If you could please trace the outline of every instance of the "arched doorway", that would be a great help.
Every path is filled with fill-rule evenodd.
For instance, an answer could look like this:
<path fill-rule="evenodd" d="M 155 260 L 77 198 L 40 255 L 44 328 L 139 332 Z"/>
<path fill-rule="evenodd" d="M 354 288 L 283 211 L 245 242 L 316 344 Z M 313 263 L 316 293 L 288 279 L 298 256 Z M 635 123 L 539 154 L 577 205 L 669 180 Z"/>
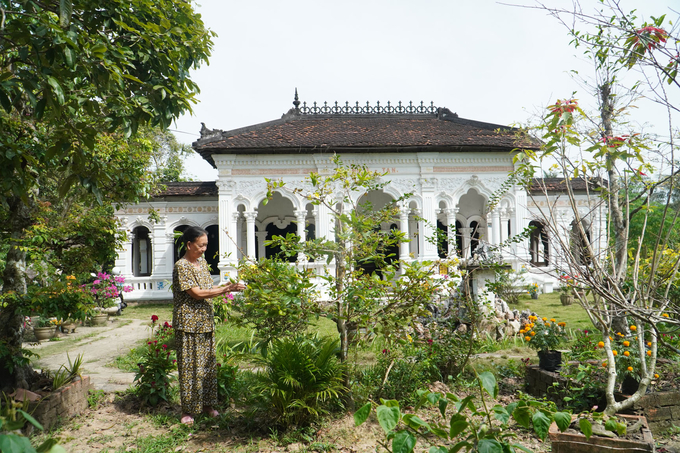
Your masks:
<path fill-rule="evenodd" d="M 132 232 L 133 236 L 132 249 L 132 260 L 133 276 L 149 276 L 152 274 L 153 260 L 152 246 L 149 229 L 144 226 L 136 226 Z"/>

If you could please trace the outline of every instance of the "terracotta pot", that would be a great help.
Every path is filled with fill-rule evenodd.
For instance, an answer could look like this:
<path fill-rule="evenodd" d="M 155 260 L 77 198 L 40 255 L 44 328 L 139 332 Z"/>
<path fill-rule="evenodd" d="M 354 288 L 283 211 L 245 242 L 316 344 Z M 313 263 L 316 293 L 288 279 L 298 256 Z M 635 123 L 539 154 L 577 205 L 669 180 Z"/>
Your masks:
<path fill-rule="evenodd" d="M 39 341 L 47 340 L 51 338 L 55 335 L 56 331 L 56 327 L 52 326 L 48 327 L 33 327 L 35 337 Z"/>
<path fill-rule="evenodd" d="M 572 304 L 574 301 L 574 297 L 570 294 L 564 294 L 564 293 L 560 295 L 560 300 L 563 306 L 567 306 Z"/>
<path fill-rule="evenodd" d="M 593 435 L 588 440 L 582 433 L 576 433 L 560 432 L 555 422 L 553 422 L 549 430 L 549 435 L 552 445 L 552 453 L 589 453 L 608 452 L 627 453 L 650 452 L 654 452 L 654 441 L 646 420 L 645 416 L 625 415 L 617 414 L 617 417 L 625 418 L 630 423 L 635 422 L 642 417 L 643 420 L 642 432 L 643 440 L 636 440 L 602 437 Z"/>
<path fill-rule="evenodd" d="M 548 371 L 555 371 L 561 368 L 561 351 L 549 350 L 551 351 L 538 351 L 539 363 L 539 368 Z"/>
<path fill-rule="evenodd" d="M 98 314 L 93 316 L 92 319 L 92 324 L 95 326 L 105 326 L 108 320 L 108 314 L 104 313 L 105 314 Z"/>

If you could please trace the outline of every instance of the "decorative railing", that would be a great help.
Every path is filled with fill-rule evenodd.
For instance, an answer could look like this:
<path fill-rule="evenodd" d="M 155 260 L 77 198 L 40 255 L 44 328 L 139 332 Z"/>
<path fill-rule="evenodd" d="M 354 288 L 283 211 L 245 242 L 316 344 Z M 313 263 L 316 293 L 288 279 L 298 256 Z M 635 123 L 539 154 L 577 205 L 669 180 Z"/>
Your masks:
<path fill-rule="evenodd" d="M 317 105 L 317 102 L 313 102 L 309 107 L 305 101 L 298 110 L 301 115 L 319 115 L 330 114 L 361 115 L 388 114 L 436 114 L 438 108 L 431 101 L 430 105 L 425 105 L 421 100 L 420 105 L 414 105 L 411 100 L 407 106 L 400 101 L 394 106 L 388 101 L 386 105 L 380 105 L 379 100 L 374 107 L 368 101 L 365 105 L 361 105 L 357 101 L 355 105 L 350 105 L 347 101 L 343 106 L 336 101 L 332 106 L 325 102 L 321 105 Z M 300 104 L 298 100 L 296 107 Z"/>

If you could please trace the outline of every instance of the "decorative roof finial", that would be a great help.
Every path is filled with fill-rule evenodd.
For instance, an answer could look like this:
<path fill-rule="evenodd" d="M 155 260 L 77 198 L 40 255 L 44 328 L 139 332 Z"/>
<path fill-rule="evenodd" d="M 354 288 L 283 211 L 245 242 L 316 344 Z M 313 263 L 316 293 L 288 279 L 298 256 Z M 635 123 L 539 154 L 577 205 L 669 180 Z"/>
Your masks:
<path fill-rule="evenodd" d="M 295 95 L 293 104 L 295 107 L 296 112 L 298 112 L 300 103 L 298 95 L 297 86 L 295 89 Z"/>

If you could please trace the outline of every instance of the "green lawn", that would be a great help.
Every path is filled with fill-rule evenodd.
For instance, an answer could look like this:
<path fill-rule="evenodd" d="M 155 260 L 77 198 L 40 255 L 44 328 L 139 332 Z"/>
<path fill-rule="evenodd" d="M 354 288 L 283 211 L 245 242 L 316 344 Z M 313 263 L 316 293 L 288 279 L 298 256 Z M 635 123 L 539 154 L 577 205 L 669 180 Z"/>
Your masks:
<path fill-rule="evenodd" d="M 509 306 L 512 309 L 518 309 L 520 312 L 526 309 L 533 311 L 540 317 L 554 318 L 559 322 L 566 322 L 568 329 L 584 329 L 593 330 L 594 328 L 583 308 L 577 303 L 567 306 L 563 306 L 560 301 L 560 292 L 554 292 L 549 294 L 540 294 L 537 299 L 531 299 L 530 296 L 521 296 L 518 304 Z"/>

